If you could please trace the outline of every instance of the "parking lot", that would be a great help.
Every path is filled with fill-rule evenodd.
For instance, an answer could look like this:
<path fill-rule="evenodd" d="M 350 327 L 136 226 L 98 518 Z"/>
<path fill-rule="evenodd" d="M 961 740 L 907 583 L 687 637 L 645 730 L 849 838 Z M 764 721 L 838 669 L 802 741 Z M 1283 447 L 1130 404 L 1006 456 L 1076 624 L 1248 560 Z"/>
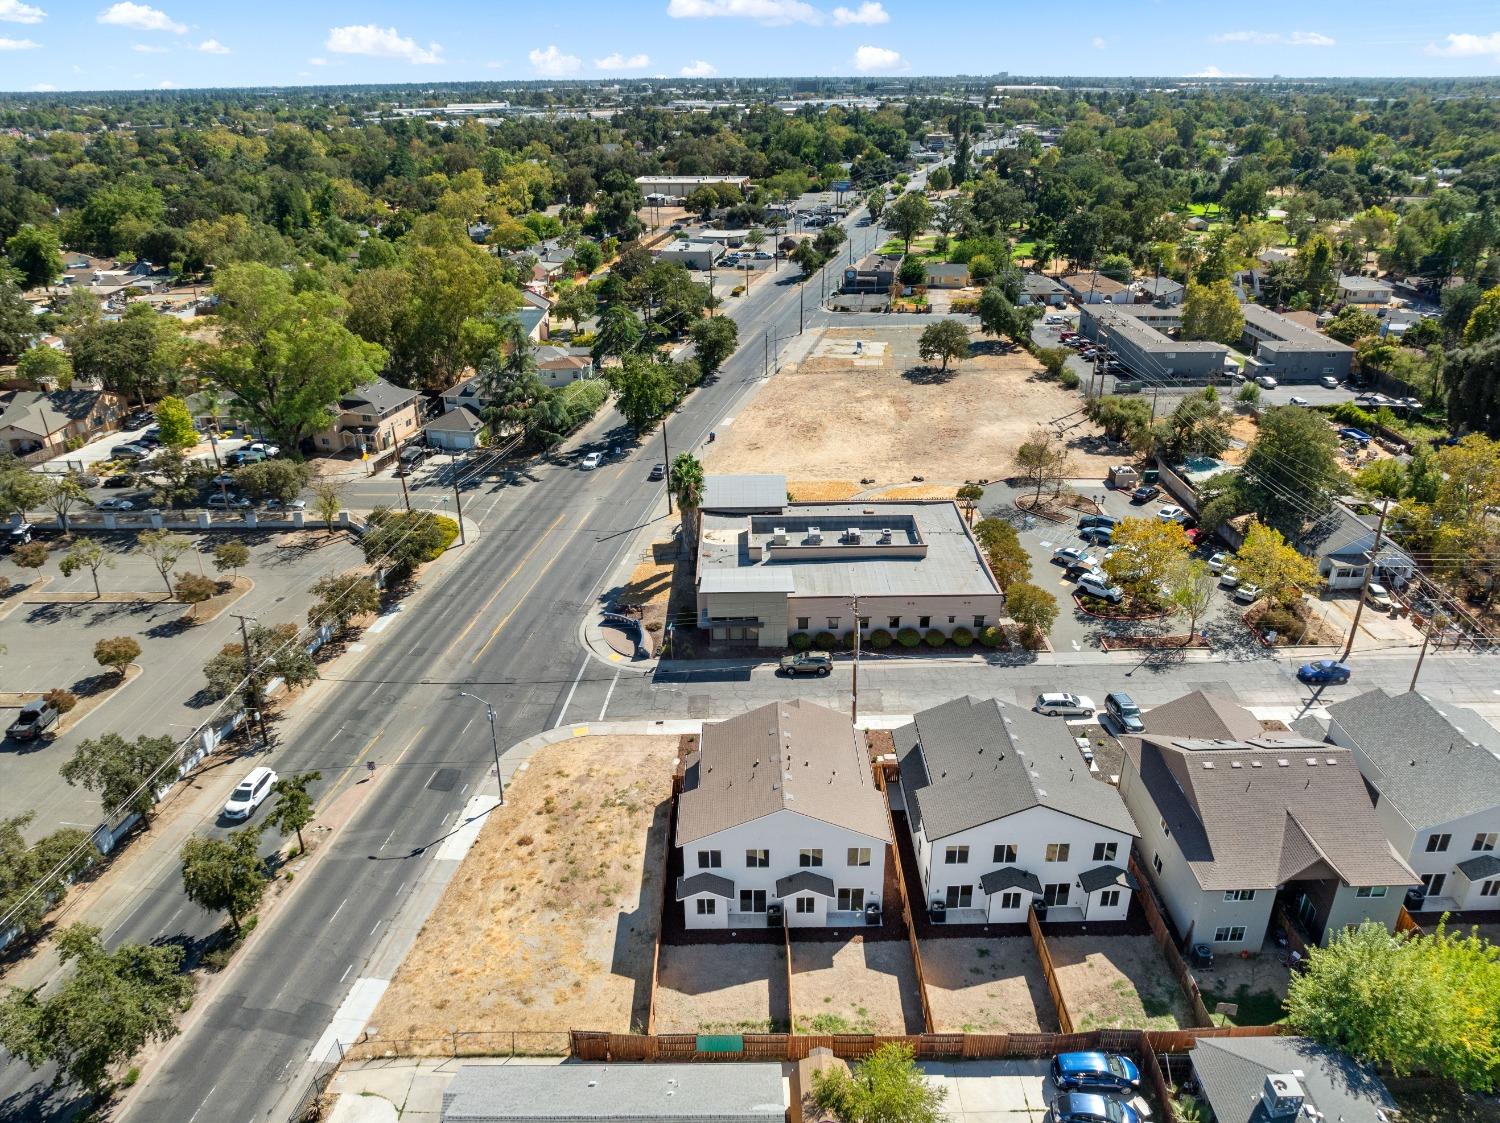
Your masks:
<path fill-rule="evenodd" d="M 1057 1093 L 1048 1074 L 1049 1060 L 1007 1059 L 1003 1060 L 946 1062 L 918 1061 L 927 1083 L 944 1089 L 947 1093 L 941 1108 L 943 1116 L 952 1123 L 1042 1123 L 1052 1120 L 1047 1108 Z M 1130 1101 L 1143 1118 L 1150 1119 L 1155 1115 L 1144 1098 L 1138 1095 Z"/>

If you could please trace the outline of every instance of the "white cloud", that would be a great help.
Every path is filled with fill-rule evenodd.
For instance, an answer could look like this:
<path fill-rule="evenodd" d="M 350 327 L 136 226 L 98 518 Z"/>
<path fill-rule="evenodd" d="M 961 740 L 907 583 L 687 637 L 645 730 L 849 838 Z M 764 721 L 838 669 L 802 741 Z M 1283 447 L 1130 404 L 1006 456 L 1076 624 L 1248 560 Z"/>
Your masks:
<path fill-rule="evenodd" d="M 1107 42 L 1102 36 L 1096 36 L 1091 39 L 1092 46 L 1096 49 L 1102 50 L 1107 47 Z"/>
<path fill-rule="evenodd" d="M 148 6 L 123 0 L 99 13 L 97 21 L 104 24 L 127 27 L 143 31 L 163 31 L 183 35 L 187 30 L 186 26 L 174 20 L 165 13 Z"/>
<path fill-rule="evenodd" d="M 594 66 L 601 70 L 619 70 L 642 69 L 650 65 L 650 58 L 644 53 L 638 53 L 627 57 L 619 52 L 615 52 L 605 57 L 594 60 Z"/>
<path fill-rule="evenodd" d="M 401 36 L 395 27 L 383 28 L 373 24 L 361 25 L 349 25 L 330 29 L 325 44 L 326 50 L 339 54 L 363 55 L 368 57 L 401 59 L 415 65 L 442 63 L 442 47 L 436 43 L 430 43 L 424 49 L 413 38 Z"/>
<path fill-rule="evenodd" d="M 157 84 L 157 88 L 165 90 L 177 88 L 176 83 L 170 80 L 162 80 Z"/>
<path fill-rule="evenodd" d="M 855 53 L 853 64 L 856 70 L 863 73 L 877 73 L 890 72 L 908 69 L 908 64 L 897 51 L 880 47 L 867 45 L 858 47 Z"/>
<path fill-rule="evenodd" d="M 38 83 L 31 87 L 31 92 L 53 92 L 57 90 L 56 86 L 46 83 Z"/>
<path fill-rule="evenodd" d="M 226 55 L 231 53 L 230 49 L 225 46 L 215 39 L 209 39 L 202 42 L 198 45 L 197 50 L 204 53 L 220 55 Z"/>
<path fill-rule="evenodd" d="M 1491 56 L 1500 61 L 1500 32 L 1483 35 L 1466 33 L 1448 34 L 1442 44 L 1430 43 L 1425 47 L 1425 53 L 1431 56 L 1462 58 Z"/>
<path fill-rule="evenodd" d="M 28 24 L 35 24 L 40 22 L 46 17 L 46 13 L 41 8 L 26 4 L 18 0 L 0 0 L 0 21 Z"/>
<path fill-rule="evenodd" d="M 1215 65 L 1208 65 L 1198 72 L 1190 73 L 1184 76 L 1190 78 L 1238 78 L 1249 77 L 1245 74 L 1227 73 Z"/>
<path fill-rule="evenodd" d="M 1218 34 L 1211 37 L 1210 42 L 1223 44 L 1236 43 L 1263 46 L 1270 45 L 1293 46 L 1330 47 L 1336 45 L 1336 40 L 1326 35 L 1316 32 L 1296 31 L 1288 33 L 1255 31 L 1244 30 Z"/>
<path fill-rule="evenodd" d="M 537 73 L 549 77 L 559 77 L 575 73 L 583 67 L 582 58 L 564 53 L 554 44 L 549 44 L 545 50 L 537 48 L 532 49 L 528 54 L 528 59 Z"/>
<path fill-rule="evenodd" d="M 28 39 L 15 39 L 0 37 L 0 51 L 14 51 L 38 49 L 41 44 Z"/>
<path fill-rule="evenodd" d="M 801 0 L 669 0 L 667 13 L 670 18 L 684 19 L 693 18 L 737 18 L 752 19 L 771 26 L 776 26 L 796 23 L 819 24 L 824 18 L 821 12 Z"/>
<path fill-rule="evenodd" d="M 717 75 L 717 70 L 713 65 L 703 60 L 695 60 L 694 62 L 680 69 L 681 77 L 696 78 L 710 78 Z"/>
<path fill-rule="evenodd" d="M 856 25 L 873 26 L 889 22 L 890 17 L 881 4 L 872 0 L 866 0 L 855 10 L 841 6 L 833 9 L 832 18 L 835 26 L 845 26 Z"/>
<path fill-rule="evenodd" d="M 131 50 L 137 53 L 152 54 L 168 53 L 168 48 L 161 46 L 142 44 L 132 44 Z"/>
<path fill-rule="evenodd" d="M 328 65 L 328 60 L 323 57 L 312 57 L 308 59 L 309 64 L 320 67 Z"/>

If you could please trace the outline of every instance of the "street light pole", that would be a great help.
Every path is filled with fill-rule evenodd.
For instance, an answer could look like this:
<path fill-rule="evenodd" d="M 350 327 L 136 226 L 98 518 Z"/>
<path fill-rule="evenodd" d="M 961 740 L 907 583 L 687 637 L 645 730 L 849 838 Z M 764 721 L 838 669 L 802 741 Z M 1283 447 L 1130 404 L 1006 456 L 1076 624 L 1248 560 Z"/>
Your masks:
<path fill-rule="evenodd" d="M 662 437 L 664 462 L 664 467 L 666 474 L 666 487 L 668 511 L 669 516 L 673 513 L 671 467 L 670 455 L 668 446 L 667 425 L 667 417 L 662 418 Z"/>
<path fill-rule="evenodd" d="M 1369 554 L 1362 581 L 1353 620 L 1346 645 L 1339 662 L 1347 662 L 1352 652 L 1368 590 L 1380 554 L 1382 534 L 1391 501 L 1387 498 L 1383 503 L 1376 530 L 1372 549 Z"/>
<path fill-rule="evenodd" d="M 498 806 L 505 806 L 505 795 L 501 770 L 495 722 L 495 714 L 493 706 L 487 701 L 467 692 L 460 692 L 459 696 L 466 697 L 479 702 L 485 707 L 487 719 L 489 724 L 499 795 Z"/>

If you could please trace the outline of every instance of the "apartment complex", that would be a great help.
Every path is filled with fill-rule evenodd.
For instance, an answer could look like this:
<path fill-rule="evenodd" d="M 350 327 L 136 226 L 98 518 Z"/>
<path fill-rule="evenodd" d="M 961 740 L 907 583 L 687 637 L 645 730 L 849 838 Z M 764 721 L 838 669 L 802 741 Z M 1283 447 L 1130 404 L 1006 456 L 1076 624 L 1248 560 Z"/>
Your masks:
<path fill-rule="evenodd" d="M 1243 344 L 1253 352 L 1246 365 L 1245 374 L 1251 377 L 1268 375 L 1280 382 L 1310 382 L 1329 375 L 1344 380 L 1351 372 L 1354 352 L 1352 348 L 1296 321 L 1258 305 L 1246 304 L 1241 307 L 1244 317 Z"/>

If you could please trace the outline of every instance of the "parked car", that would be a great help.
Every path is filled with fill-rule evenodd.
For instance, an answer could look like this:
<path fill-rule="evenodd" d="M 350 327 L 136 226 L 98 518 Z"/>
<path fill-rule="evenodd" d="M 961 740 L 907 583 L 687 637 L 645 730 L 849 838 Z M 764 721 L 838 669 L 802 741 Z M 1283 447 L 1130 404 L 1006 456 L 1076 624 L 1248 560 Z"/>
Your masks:
<path fill-rule="evenodd" d="M 1337 389 L 1339 385 L 1338 379 L 1334 376 L 1330 375 L 1325 375 L 1320 378 L 1320 385 L 1328 389 Z"/>
<path fill-rule="evenodd" d="M 1158 497 L 1161 493 L 1161 487 L 1154 485 L 1143 485 L 1132 491 L 1131 502 L 1137 505 L 1148 503 Z"/>
<path fill-rule="evenodd" d="M 1297 407 L 1306 407 L 1310 405 L 1309 400 L 1299 396 L 1291 396 L 1288 400 L 1288 404 Z"/>
<path fill-rule="evenodd" d="M 246 447 L 230 453 L 224 461 L 231 467 L 235 467 L 262 462 L 268 457 L 262 450 Z"/>
<path fill-rule="evenodd" d="M 292 510 L 306 510 L 307 503 L 305 499 L 297 498 L 284 502 L 280 499 L 273 498 L 266 500 L 265 509 L 269 511 Z"/>
<path fill-rule="evenodd" d="M 1105 710 L 1119 725 L 1127 733 L 1141 732 L 1144 728 L 1139 707 L 1126 692 L 1112 692 L 1105 697 Z"/>
<path fill-rule="evenodd" d="M 1366 590 L 1366 601 L 1373 607 L 1381 610 L 1388 611 L 1394 607 L 1394 603 L 1388 591 L 1383 585 L 1376 583 L 1370 583 Z"/>
<path fill-rule="evenodd" d="M 100 477 L 95 473 L 86 471 L 72 473 L 74 480 L 78 483 L 80 487 L 87 489 L 95 487 L 100 484 Z"/>
<path fill-rule="evenodd" d="M 127 429 L 137 429 L 152 424 L 155 419 L 151 412 L 144 410 L 136 410 L 126 415 L 122 422 L 123 427 Z"/>
<path fill-rule="evenodd" d="M 1189 516 L 1184 508 L 1174 505 L 1165 505 L 1157 509 L 1156 517 L 1163 522 L 1174 522 L 1181 523 L 1186 522 Z"/>
<path fill-rule="evenodd" d="M 1304 684 L 1317 685 L 1341 685 L 1348 682 L 1351 676 L 1351 669 L 1344 663 L 1331 659 L 1324 659 L 1302 665 L 1297 672 L 1297 679 Z"/>
<path fill-rule="evenodd" d="M 1112 516 L 1106 515 L 1085 515 L 1080 518 L 1078 524 L 1079 530 L 1095 527 L 1106 527 L 1112 530 L 1120 520 Z"/>
<path fill-rule="evenodd" d="M 580 462 L 580 469 L 586 471 L 591 471 L 597 469 L 601 464 L 603 460 L 603 454 L 597 451 L 586 454 Z"/>
<path fill-rule="evenodd" d="M 136 477 L 131 473 L 126 472 L 108 476 L 102 480 L 101 486 L 107 489 L 116 489 L 129 487 L 135 485 Z"/>
<path fill-rule="evenodd" d="M 1046 716 L 1092 717 L 1095 711 L 1094 704 L 1090 698 L 1069 693 L 1043 693 L 1038 696 L 1033 710 Z"/>
<path fill-rule="evenodd" d="M 279 446 L 261 440 L 257 440 L 250 443 L 245 446 L 245 450 L 257 451 L 262 452 L 267 458 L 274 458 L 279 456 L 280 451 Z"/>
<path fill-rule="evenodd" d="M 221 492 L 211 495 L 206 502 L 206 506 L 210 508 L 225 509 L 248 509 L 254 505 L 250 499 L 232 494 L 226 494 Z"/>
<path fill-rule="evenodd" d="M 755 251 L 751 256 L 757 261 L 774 260 L 774 254 L 765 251 Z"/>
<path fill-rule="evenodd" d="M 227 471 L 223 471 L 214 476 L 211 481 L 214 486 L 230 485 L 235 482 L 235 477 L 234 473 Z"/>
<path fill-rule="evenodd" d="M 1231 560 L 1231 555 L 1226 552 L 1221 551 L 1213 554 L 1207 561 L 1207 565 L 1210 572 L 1217 575 L 1223 571 L 1229 564 Z"/>
<path fill-rule="evenodd" d="M 1130 1104 L 1118 1098 L 1091 1092 L 1067 1092 L 1057 1097 L 1052 1106 L 1052 1117 L 1056 1123 L 1142 1123 L 1140 1116 Z"/>
<path fill-rule="evenodd" d="M 790 676 L 811 675 L 824 678 L 831 673 L 832 659 L 828 653 L 808 651 L 785 656 L 779 662 L 778 673 Z"/>
<path fill-rule="evenodd" d="M 1263 389 L 1273 389 L 1277 388 L 1277 382 L 1274 377 L 1267 375 L 1260 375 L 1255 378 L 1255 383 Z"/>
<path fill-rule="evenodd" d="M 55 706 L 44 698 L 31 701 L 22 706 L 16 718 L 7 729 L 6 733 L 9 738 L 16 741 L 30 741 L 38 738 L 59 720 L 60 715 Z"/>
<path fill-rule="evenodd" d="M 116 497 L 104 499 L 95 504 L 97 510 L 104 511 L 131 511 L 134 507 L 133 501 L 125 498 Z"/>
<path fill-rule="evenodd" d="M 10 529 L 6 537 L 7 548 L 13 549 L 18 546 L 27 544 L 31 541 L 34 527 L 23 518 L 21 522 Z"/>
<path fill-rule="evenodd" d="M 1227 589 L 1235 589 L 1240 583 L 1240 579 L 1237 568 L 1231 565 L 1226 565 L 1220 571 L 1218 575 L 1220 587 Z"/>
<path fill-rule="evenodd" d="M 1139 1090 L 1141 1081 L 1139 1070 L 1128 1057 L 1098 1051 L 1064 1053 L 1055 1056 L 1051 1066 L 1051 1073 L 1054 1084 L 1062 1091 L 1085 1091 L 1127 1094 Z"/>
<path fill-rule="evenodd" d="M 1242 583 L 1234 590 L 1233 598 L 1236 602 L 1244 604 L 1252 604 L 1260 598 L 1261 591 L 1258 585 L 1251 583 Z"/>
<path fill-rule="evenodd" d="M 251 770 L 235 789 L 224 806 L 223 813 L 225 818 L 239 820 L 248 818 L 269 795 L 278 778 L 276 773 L 266 766 L 259 766 Z"/>
<path fill-rule="evenodd" d="M 1077 589 L 1080 593 L 1106 601 L 1111 604 L 1119 604 L 1123 599 L 1123 590 L 1111 584 L 1105 574 L 1089 572 L 1080 576 L 1077 582 Z"/>
<path fill-rule="evenodd" d="M 115 460 L 142 460 L 151 455 L 151 449 L 144 445 L 133 442 L 117 446 L 111 450 L 110 457 Z"/>
<path fill-rule="evenodd" d="M 667 470 L 665 464 L 661 462 L 656 462 L 652 467 L 648 476 L 648 481 L 660 481 L 665 479 Z"/>
<path fill-rule="evenodd" d="M 1091 568 L 1098 563 L 1086 550 L 1077 547 L 1063 546 L 1055 549 L 1051 560 L 1055 563 L 1062 563 L 1066 569 L 1081 568 Z"/>
<path fill-rule="evenodd" d="M 1085 542 L 1095 546 L 1108 546 L 1112 544 L 1113 534 L 1113 526 L 1091 526 L 1081 531 L 1079 536 Z"/>

